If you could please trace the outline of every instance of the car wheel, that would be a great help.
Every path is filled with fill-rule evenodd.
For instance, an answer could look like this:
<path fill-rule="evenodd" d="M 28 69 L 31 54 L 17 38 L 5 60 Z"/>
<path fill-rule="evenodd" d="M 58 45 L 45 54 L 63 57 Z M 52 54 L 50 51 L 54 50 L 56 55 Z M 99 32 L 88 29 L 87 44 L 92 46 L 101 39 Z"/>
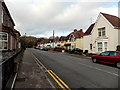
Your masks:
<path fill-rule="evenodd" d="M 118 67 L 116 68 L 120 68 L 120 62 L 117 62 L 116 66 Z"/>
<path fill-rule="evenodd" d="M 96 58 L 94 58 L 92 59 L 93 63 L 96 63 L 97 62 Z"/>

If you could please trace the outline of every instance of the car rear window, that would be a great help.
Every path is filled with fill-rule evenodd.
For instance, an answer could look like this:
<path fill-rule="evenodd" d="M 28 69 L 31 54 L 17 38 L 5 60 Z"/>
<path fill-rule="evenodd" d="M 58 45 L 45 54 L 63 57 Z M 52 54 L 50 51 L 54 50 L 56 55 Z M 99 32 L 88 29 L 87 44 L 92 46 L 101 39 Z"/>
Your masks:
<path fill-rule="evenodd" d="M 109 56 L 116 56 L 120 53 L 117 52 L 110 52 Z"/>

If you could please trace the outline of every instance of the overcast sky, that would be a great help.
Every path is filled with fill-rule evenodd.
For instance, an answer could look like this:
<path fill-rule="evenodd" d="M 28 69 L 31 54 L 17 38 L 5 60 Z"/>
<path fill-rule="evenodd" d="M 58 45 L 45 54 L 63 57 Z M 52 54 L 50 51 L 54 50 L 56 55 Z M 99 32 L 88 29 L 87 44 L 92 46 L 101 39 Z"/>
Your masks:
<path fill-rule="evenodd" d="M 107 13 L 113 15 L 118 16 L 118 1 L 120 0 L 3 0 L 5 1 L 7 6 L 14 21 L 16 26 L 15 27 L 22 35 L 26 35 L 25 34 L 37 37 L 47 37 L 52 36 L 52 32 L 54 29 L 55 33 L 55 36 L 63 36 L 67 35 L 75 29 L 83 29 L 83 31 L 86 31 L 90 24 L 95 22 L 100 12 Z"/>

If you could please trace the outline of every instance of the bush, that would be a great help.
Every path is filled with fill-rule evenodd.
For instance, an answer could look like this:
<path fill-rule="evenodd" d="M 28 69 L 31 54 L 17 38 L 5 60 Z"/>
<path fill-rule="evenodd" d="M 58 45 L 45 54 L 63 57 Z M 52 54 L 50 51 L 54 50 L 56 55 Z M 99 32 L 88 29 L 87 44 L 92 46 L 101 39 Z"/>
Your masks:
<path fill-rule="evenodd" d="M 64 47 L 55 47 L 55 49 L 64 49 Z"/>

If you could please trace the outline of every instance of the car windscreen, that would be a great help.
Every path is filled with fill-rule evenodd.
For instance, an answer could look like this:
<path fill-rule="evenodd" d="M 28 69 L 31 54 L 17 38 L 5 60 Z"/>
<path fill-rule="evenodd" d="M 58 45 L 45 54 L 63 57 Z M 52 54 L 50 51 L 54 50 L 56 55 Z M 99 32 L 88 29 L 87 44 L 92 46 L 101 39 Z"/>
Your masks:
<path fill-rule="evenodd" d="M 103 56 L 107 56 L 111 53 L 109 52 L 104 52 L 99 55 Z"/>

